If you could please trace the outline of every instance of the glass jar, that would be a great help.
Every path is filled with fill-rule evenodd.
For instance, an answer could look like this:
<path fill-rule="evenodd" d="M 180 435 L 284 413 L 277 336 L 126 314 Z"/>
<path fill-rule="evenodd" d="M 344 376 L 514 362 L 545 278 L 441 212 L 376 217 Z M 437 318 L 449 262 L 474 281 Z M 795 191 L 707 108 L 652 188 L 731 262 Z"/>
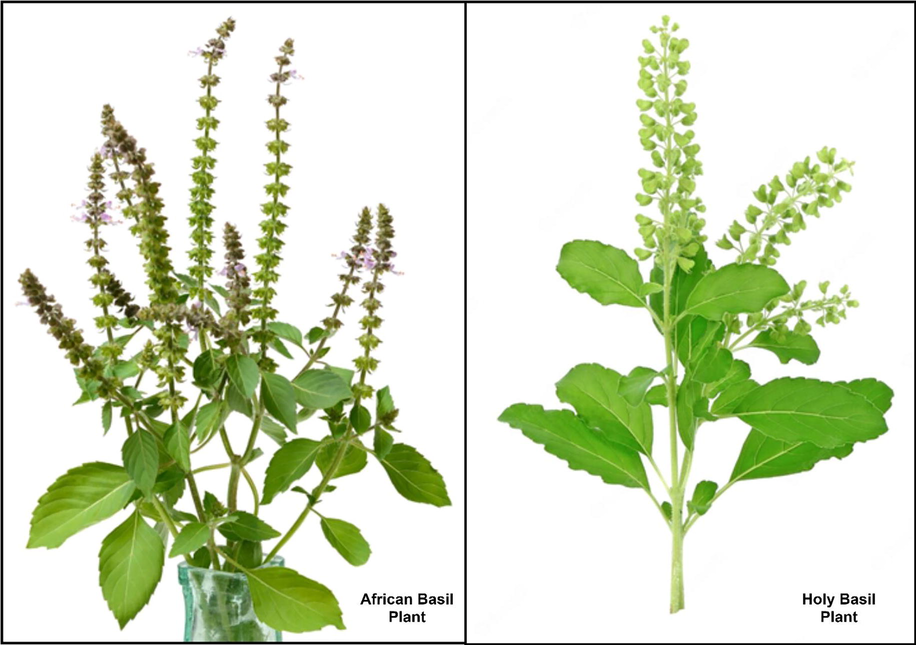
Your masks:
<path fill-rule="evenodd" d="M 186 615 L 184 638 L 185 642 L 278 642 L 282 641 L 281 632 L 270 627 L 259 620 L 254 612 L 247 579 L 243 573 L 232 573 L 190 566 L 184 562 L 178 564 L 179 578 L 184 594 Z M 284 559 L 278 556 L 262 566 L 267 567 L 283 566 Z"/>

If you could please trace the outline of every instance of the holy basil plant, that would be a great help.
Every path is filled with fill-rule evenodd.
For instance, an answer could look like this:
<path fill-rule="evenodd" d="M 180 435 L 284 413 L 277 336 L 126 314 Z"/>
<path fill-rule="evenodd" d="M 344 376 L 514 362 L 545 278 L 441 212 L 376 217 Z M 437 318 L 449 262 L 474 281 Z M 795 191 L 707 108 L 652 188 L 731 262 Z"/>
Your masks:
<path fill-rule="evenodd" d="M 499 417 L 575 469 L 600 477 L 605 482 L 644 490 L 673 536 L 670 612 L 684 608 L 682 561 L 684 535 L 737 482 L 807 472 L 823 459 L 848 457 L 856 443 L 874 439 L 887 431 L 884 415 L 891 405 L 892 389 L 874 378 L 829 382 L 808 378 L 780 378 L 761 384 L 751 378 L 751 366 L 737 356 L 746 350 L 766 350 L 784 364 L 793 360 L 809 366 L 817 361 L 820 352 L 807 317 L 822 326 L 845 319 L 847 308 L 857 307 L 846 286 L 834 294 L 823 281 L 815 298 L 805 299 L 806 281 L 791 285 L 773 268 L 783 247 L 814 218 L 840 201 L 851 186 L 839 177 L 854 166 L 828 147 L 793 165 L 783 177 L 776 176 L 753 192 L 755 202 L 746 209 L 743 222 L 734 221 L 716 245 L 738 256 L 716 267 L 706 252 L 702 200 L 694 194 L 696 177 L 703 173 L 692 125 L 697 119 L 695 105 L 684 100 L 690 63 L 683 58 L 689 40 L 673 36 L 679 26 L 663 16 L 662 25 L 651 29 L 657 41 L 643 40 L 639 82 L 640 142 L 651 155 L 652 167 L 639 170 L 643 190 L 635 198 L 642 207 L 658 207 L 657 215 L 636 214 L 643 245 L 634 252 L 640 260 L 654 260 L 646 280 L 635 259 L 622 250 L 597 241 L 572 240 L 562 248 L 557 271 L 572 287 L 604 305 L 613 304 L 644 309 L 662 338 L 665 363 L 634 367 L 625 373 L 594 363 L 575 365 L 556 385 L 557 397 L 573 409 L 546 410 L 539 405 L 515 404 Z M 689 496 L 688 483 L 694 452 L 704 425 L 734 417 L 751 427 L 729 480 L 722 485 L 706 480 L 698 482 Z M 668 479 L 653 458 L 653 405 L 665 408 L 671 461 Z M 646 465 L 656 474 L 669 499 L 660 503 L 650 487 Z"/>
<path fill-rule="evenodd" d="M 103 146 L 90 158 L 88 194 L 73 219 L 86 223 L 96 326 L 105 339 L 94 348 L 29 269 L 19 279 L 26 297 L 72 363 L 81 394 L 76 403 L 99 402 L 104 433 L 122 423 L 125 432 L 120 463 L 95 462 L 78 465 L 59 477 L 40 499 L 32 517 L 28 547 L 56 548 L 81 530 L 126 511 L 100 545 L 99 565 L 101 592 L 122 628 L 146 605 L 159 582 L 166 557 L 181 557 L 190 565 L 246 574 L 256 615 L 271 628 L 294 632 L 344 627 L 337 599 L 327 587 L 285 567 L 260 568 L 287 544 L 310 513 L 318 516 L 325 539 L 349 564 L 360 566 L 370 558 L 370 545 L 355 525 L 316 510 L 342 477 L 362 471 L 371 456 L 386 473 L 396 491 L 409 500 L 443 507 L 450 504 L 443 478 L 415 448 L 395 440 L 398 411 L 388 387 L 375 388 L 368 382 L 377 365 L 383 277 L 394 272 L 393 219 L 386 206 L 360 212 L 350 249 L 339 256 L 345 266 L 339 292 L 332 296 L 330 315 L 306 333 L 279 318 L 274 301 L 288 208 L 284 202 L 290 165 L 282 161 L 289 144 L 282 138 L 289 125 L 280 112 L 287 101 L 280 88 L 300 76 L 290 68 L 293 40 L 283 42 L 271 82 L 266 194 L 254 267 L 249 271 L 239 232 L 229 223 L 224 229 L 223 285 L 213 279 L 213 180 L 218 76 L 214 72 L 236 23 L 231 18 L 217 28 L 217 36 L 195 52 L 206 64 L 203 86 L 189 205 L 192 246 L 187 273 L 176 272 L 170 252 L 164 209 L 152 163 L 106 104 L 102 112 Z M 103 232 L 116 221 L 110 212 L 120 209 L 138 244 L 149 289 L 149 304 L 139 305 L 114 274 L 106 258 Z M 349 369 L 328 364 L 329 342 L 342 325 L 342 315 L 361 289 L 360 352 Z M 261 508 L 289 489 L 302 494 L 302 513 L 282 534 L 262 518 Z M 280 446 L 271 459 L 260 491 L 248 472 L 249 464 L 263 454 L 257 442 L 265 435 Z M 214 468 L 228 470 L 228 485 L 222 496 L 199 489 L 194 475 Z M 217 437 L 227 454 L 220 464 L 193 465 L 194 454 Z M 281 375 L 277 359 L 295 362 L 297 352 L 303 352 L 293 376 Z M 253 508 L 239 508 L 239 483 L 251 489 Z M 111 178 L 120 207 L 105 199 L 105 174 Z M 295 485 L 312 471 L 318 481 L 309 491 Z M 304 422 L 314 418 L 310 435 L 303 429 Z"/>

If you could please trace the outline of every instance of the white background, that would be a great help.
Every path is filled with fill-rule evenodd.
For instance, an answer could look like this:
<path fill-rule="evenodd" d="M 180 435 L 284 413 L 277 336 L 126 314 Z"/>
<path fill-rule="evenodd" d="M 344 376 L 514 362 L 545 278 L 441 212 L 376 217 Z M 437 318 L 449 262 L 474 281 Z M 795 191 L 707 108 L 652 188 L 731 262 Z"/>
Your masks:
<path fill-rule="evenodd" d="M 401 499 L 377 463 L 344 480 L 324 504 L 326 513 L 357 524 L 374 550 L 365 567 L 351 567 L 324 541 L 315 518 L 310 518 L 282 552 L 290 566 L 332 588 L 341 604 L 348 630 L 284 636 L 284 640 L 459 640 L 464 626 L 463 374 L 463 6 L 419 5 L 200 5 L 4 6 L 4 365 L 3 458 L 4 639 L 56 641 L 181 640 L 184 617 L 175 559 L 169 560 L 152 601 L 121 633 L 99 590 L 97 555 L 102 538 L 123 519 L 122 515 L 79 533 L 57 550 L 25 550 L 32 508 L 51 482 L 68 469 L 96 459 L 118 464 L 124 429 L 116 426 L 103 439 L 98 404 L 70 407 L 79 394 L 67 361 L 27 307 L 12 308 L 19 299 L 18 273 L 29 266 L 96 343 L 84 241 L 89 228 L 69 221 L 70 204 L 84 198 L 88 159 L 100 142 L 99 111 L 106 101 L 155 163 L 166 207 L 176 269 L 186 270 L 191 159 L 204 61 L 186 54 L 212 36 L 217 25 L 231 14 L 239 23 L 221 64 L 216 159 L 216 231 L 228 220 L 239 226 L 250 258 L 255 248 L 268 152 L 269 82 L 278 46 L 289 36 L 297 40 L 293 66 L 307 79 L 284 88 L 291 165 L 288 224 L 277 303 L 282 319 L 306 330 L 324 318 L 342 266 L 330 256 L 348 246 L 360 208 L 383 201 L 395 216 L 397 265 L 406 275 L 390 278 L 383 298 L 381 364 L 373 383 L 392 386 L 405 442 L 417 447 L 445 477 L 453 506 L 439 509 Z M 456 607 L 429 609 L 427 624 L 389 624 L 386 608 L 358 606 L 362 593 L 415 594 L 455 592 Z M 124 227 L 105 229 L 112 268 L 134 294 L 146 295 L 136 242 Z M 328 359 L 346 367 L 357 354 L 358 307 L 352 307 Z M 302 509 L 304 497 L 289 493 L 263 509 L 263 519 L 284 532 Z M 225 496 L 226 470 L 200 474 L 200 487 Z M 217 440 L 195 458 L 195 466 L 226 461 Z M 252 465 L 254 479 L 259 482 L 276 444 L 265 437 L 258 443 L 269 453 Z M 229 432 L 235 445 L 245 442 L 248 427 L 237 417 Z M 299 432 L 318 438 L 321 422 L 310 421 Z M 300 367 L 283 360 L 280 371 L 291 376 Z M 239 501 L 251 510 L 248 489 L 243 485 Z M 317 470 L 302 481 L 313 487 Z"/>
<path fill-rule="evenodd" d="M 480 642 L 913 642 L 913 10 L 912 6 L 674 5 L 469 6 L 469 108 L 469 640 Z M 659 365 L 664 345 L 644 311 L 618 306 L 605 308 L 569 287 L 554 271 L 562 244 L 572 239 L 597 239 L 631 251 L 640 243 L 634 220 L 639 167 L 652 167 L 638 140 L 637 84 L 642 40 L 667 12 L 692 44 L 683 57 L 692 63 L 686 100 L 697 102 L 696 140 L 705 171 L 696 190 L 708 206 L 707 231 L 714 241 L 753 199 L 750 191 L 826 144 L 857 163 L 849 197 L 795 237 L 776 267 L 790 281 L 848 283 L 861 304 L 843 324 L 814 332 L 823 354 L 816 366 L 782 365 L 768 352 L 746 352 L 758 381 L 789 375 L 836 380 L 875 376 L 896 390 L 885 437 L 858 446 L 848 459 L 820 464 L 810 473 L 738 484 L 690 532 L 685 545 L 686 612 L 668 615 L 670 537 L 646 495 L 575 471 L 496 418 L 507 405 L 522 401 L 557 408 L 553 384 L 578 362 L 597 362 L 626 373 L 636 365 Z M 726 481 L 748 429 L 738 420 L 716 423 L 701 441 L 690 478 Z M 801 606 L 802 593 L 877 593 L 878 605 L 860 610 L 858 624 L 820 624 L 819 610 Z M 658 463 L 667 463 L 666 433 L 655 419 Z M 711 248 L 713 262 L 727 263 L 733 253 Z"/>

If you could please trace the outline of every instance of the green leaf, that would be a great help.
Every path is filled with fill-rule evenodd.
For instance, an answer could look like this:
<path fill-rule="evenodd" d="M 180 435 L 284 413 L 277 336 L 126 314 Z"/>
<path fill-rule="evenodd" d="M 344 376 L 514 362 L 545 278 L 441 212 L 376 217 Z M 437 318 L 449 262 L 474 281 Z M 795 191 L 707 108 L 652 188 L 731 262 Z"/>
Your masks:
<path fill-rule="evenodd" d="M 379 421 L 387 415 L 395 411 L 395 406 L 391 395 L 389 386 L 385 386 L 376 392 L 377 403 L 376 406 L 376 416 Z"/>
<path fill-rule="evenodd" d="M 678 320 L 676 327 L 677 353 L 680 361 L 688 371 L 694 372 L 705 355 L 719 346 L 725 335 L 725 328 L 722 323 L 691 315 Z"/>
<path fill-rule="evenodd" d="M 746 395 L 761 386 L 755 380 L 746 380 L 724 389 L 714 402 L 711 408 L 711 413 L 718 416 L 730 414 Z"/>
<path fill-rule="evenodd" d="M 303 347 L 302 343 L 303 339 L 302 332 L 297 328 L 291 324 L 279 322 L 270 322 L 266 325 L 275 334 L 301 348 Z"/>
<path fill-rule="evenodd" d="M 227 402 L 221 401 L 213 401 L 204 405 L 200 408 L 196 417 L 196 436 L 199 442 L 202 443 L 221 427 L 228 417 L 230 412 Z"/>
<path fill-rule="evenodd" d="M 667 407 L 667 390 L 665 384 L 661 384 L 651 387 L 646 394 L 645 402 L 651 405 L 655 405 Z"/>
<path fill-rule="evenodd" d="M 367 431 L 371 424 L 371 414 L 363 405 L 354 405 L 349 415 L 350 423 L 357 434 L 361 434 Z"/>
<path fill-rule="evenodd" d="M 629 405 L 624 397 L 619 394 L 621 375 L 614 370 L 595 364 L 582 364 L 575 367 L 556 384 L 557 395 L 560 400 L 573 406 L 584 423 L 597 430 L 607 439 L 644 454 L 651 454 L 653 437 L 652 415 L 649 406 L 646 402 L 634 407 Z"/>
<path fill-rule="evenodd" d="M 716 344 L 705 352 L 698 362 L 692 375 L 694 379 L 702 383 L 714 383 L 726 377 L 733 362 L 733 356 L 731 351 Z"/>
<path fill-rule="evenodd" d="M 332 407 L 339 402 L 352 397 L 352 392 L 346 381 L 338 374 L 330 370 L 308 370 L 296 378 L 292 384 L 295 391 L 296 400 L 304 407 L 318 409 L 324 409 Z"/>
<path fill-rule="evenodd" d="M 120 361 L 115 364 L 112 371 L 113 375 L 123 380 L 135 376 L 141 372 L 136 362 L 131 360 L 129 361 Z"/>
<path fill-rule="evenodd" d="M 696 285 L 688 297 L 684 313 L 699 315 L 714 320 L 721 320 L 724 313 L 755 313 L 762 310 L 768 302 L 789 292 L 789 284 L 774 270 L 757 264 L 729 264 L 704 276 Z"/>
<path fill-rule="evenodd" d="M 236 561 L 244 568 L 257 568 L 263 563 L 263 554 L 262 543 L 258 541 L 250 541 L 244 540 L 239 543 L 239 549 Z"/>
<path fill-rule="evenodd" d="M 438 507 L 451 505 L 443 478 L 433 467 L 427 459 L 414 448 L 405 444 L 394 444 L 385 458 L 379 460 L 395 488 L 402 496 L 411 501 L 431 504 Z"/>
<path fill-rule="evenodd" d="M 190 558 L 192 565 L 201 568 L 209 568 L 211 561 L 210 553 L 208 548 L 202 547 L 195 552 Z"/>
<path fill-rule="evenodd" d="M 323 517 L 321 521 L 321 529 L 327 540 L 350 565 L 359 566 L 365 564 L 369 559 L 371 552 L 370 546 L 356 526 L 342 520 Z"/>
<path fill-rule="evenodd" d="M 331 334 L 325 329 L 321 327 L 314 327 L 309 330 L 307 335 L 307 339 L 309 344 L 313 344 L 324 338 L 329 337 Z"/>
<path fill-rule="evenodd" d="M 676 409 L 678 432 L 685 446 L 689 449 L 693 449 L 695 436 L 698 425 L 696 410 L 698 405 L 705 409 L 706 400 L 702 395 L 703 384 L 686 377 L 678 387 L 676 398 Z"/>
<path fill-rule="evenodd" d="M 279 445 L 282 446 L 286 443 L 286 429 L 282 425 L 265 415 L 262 417 L 260 430 L 266 434 Z"/>
<path fill-rule="evenodd" d="M 256 616 L 264 623 L 277 630 L 298 633 L 319 630 L 329 625 L 344 629 L 339 605 L 332 592 L 324 586 L 285 567 L 267 567 L 258 569 L 245 569 Z"/>
<path fill-rule="evenodd" d="M 589 295 L 603 305 L 614 304 L 637 307 L 644 307 L 644 298 L 639 295 L 643 282 L 636 260 L 620 249 L 595 241 L 578 240 L 567 243 L 562 248 L 557 270 L 564 279 L 576 290 Z"/>
<path fill-rule="evenodd" d="M 392 435 L 381 427 L 377 427 L 374 433 L 373 450 L 379 459 L 384 459 L 389 453 L 394 442 Z"/>
<path fill-rule="evenodd" d="M 28 548 L 46 547 L 55 548 L 77 532 L 113 515 L 127 504 L 137 488 L 134 482 L 123 467 L 101 462 L 91 462 L 72 469 L 55 481 L 42 496 L 33 512 Z"/>
<path fill-rule="evenodd" d="M 675 268 L 671 281 L 671 290 L 669 298 L 670 314 L 675 317 L 681 313 L 685 307 L 687 298 L 704 275 L 712 270 L 713 266 L 708 257 L 704 246 L 700 245 L 699 249 L 693 258 L 695 265 L 689 273 L 679 267 Z M 649 296 L 650 306 L 660 320 L 664 318 L 664 301 L 663 292 L 658 292 Z M 650 274 L 652 282 L 660 285 L 664 285 L 664 270 L 656 264 Z"/>
<path fill-rule="evenodd" d="M 813 337 L 807 334 L 803 334 L 787 331 L 783 340 L 779 340 L 770 329 L 757 335 L 747 346 L 765 349 L 775 354 L 782 364 L 786 364 L 793 359 L 808 365 L 814 364 L 819 359 L 820 351 Z"/>
<path fill-rule="evenodd" d="M 173 465 L 159 473 L 153 488 L 153 493 L 162 495 L 168 506 L 174 505 L 180 498 L 184 491 L 186 474 L 178 465 Z"/>
<path fill-rule="evenodd" d="M 296 431 L 297 418 L 296 395 L 292 385 L 286 378 L 278 374 L 264 372 L 261 376 L 262 380 L 261 397 L 268 412 L 292 431 Z"/>
<path fill-rule="evenodd" d="M 544 446 L 546 451 L 567 462 L 571 469 L 584 471 L 600 477 L 607 483 L 648 489 L 649 485 L 643 465 L 637 452 L 610 440 L 605 434 L 590 428 L 569 410 L 545 410 L 539 405 L 516 404 L 506 409 L 498 419 L 520 430 L 530 439 Z"/>
<path fill-rule="evenodd" d="M 742 448 L 731 477 L 731 481 L 747 480 L 782 476 L 811 470 L 817 462 L 834 457 L 841 459 L 849 455 L 853 449 L 852 443 L 834 448 L 822 448 L 808 442 L 786 442 L 771 438 L 755 430 L 751 430 Z"/>
<path fill-rule="evenodd" d="M 364 451 L 351 445 L 346 448 L 345 454 L 337 470 L 332 478 L 333 479 L 360 472 L 367 465 L 367 456 Z M 341 444 L 332 442 L 322 446 L 316 459 L 316 463 L 323 475 L 327 473 Z"/>
<path fill-rule="evenodd" d="M 712 383 L 706 388 L 706 392 L 711 399 L 725 390 L 749 379 L 751 375 L 750 367 L 745 361 L 737 360 L 733 360 L 727 374 L 721 379 Z"/>
<path fill-rule="evenodd" d="M 189 429 L 180 421 L 172 425 L 166 433 L 163 439 L 167 453 L 175 460 L 179 467 L 187 473 L 191 470 L 190 463 L 190 444 Z"/>
<path fill-rule="evenodd" d="M 289 359 L 293 359 L 293 356 L 286 347 L 284 343 L 279 338 L 275 338 L 271 341 L 270 346 L 274 349 L 280 354 Z"/>
<path fill-rule="evenodd" d="M 215 349 L 210 349 L 200 354 L 195 361 L 193 367 L 193 374 L 195 382 L 205 387 L 215 387 L 219 384 L 224 369 L 221 360 L 223 354 L 219 351 Z"/>
<path fill-rule="evenodd" d="M 206 544 L 210 535 L 210 531 L 208 526 L 199 522 L 189 522 L 180 531 L 169 553 L 169 557 L 173 557 L 186 554 L 199 549 Z"/>
<path fill-rule="evenodd" d="M 105 435 L 110 429 L 112 421 L 112 404 L 110 401 L 106 401 L 102 408 L 102 422 Z"/>
<path fill-rule="evenodd" d="M 273 455 L 266 471 L 262 504 L 269 504 L 277 493 L 288 490 L 290 485 L 305 475 L 314 463 L 322 444 L 319 442 L 304 438 L 299 438 L 286 443 Z"/>
<path fill-rule="evenodd" d="M 809 442 L 823 448 L 835 448 L 852 442 L 873 439 L 887 431 L 887 426 L 880 410 L 867 399 L 840 385 L 804 378 L 780 378 L 765 384 L 749 393 L 740 401 L 731 414 L 741 419 L 765 435 L 786 442 Z"/>
<path fill-rule="evenodd" d="M 891 406 L 891 401 L 894 393 L 886 384 L 873 378 L 868 378 L 845 382 L 841 381 L 836 384 L 864 397 L 872 403 L 882 414 L 887 412 Z"/>
<path fill-rule="evenodd" d="M 713 498 L 718 490 L 718 486 L 715 482 L 709 481 L 699 481 L 696 486 L 691 500 L 687 502 L 688 510 L 699 515 L 704 515 L 711 507 Z"/>
<path fill-rule="evenodd" d="M 145 496 L 150 496 L 157 477 L 159 462 L 159 452 L 155 437 L 149 432 L 140 427 L 126 439 L 122 447 L 122 457 L 125 469 Z"/>
<path fill-rule="evenodd" d="M 253 412 L 250 398 L 246 398 L 238 389 L 235 385 L 230 382 L 226 389 L 226 402 L 230 410 L 238 412 L 249 418 L 253 418 Z"/>
<path fill-rule="evenodd" d="M 104 598 L 122 629 L 146 605 L 159 583 L 164 563 L 164 544 L 155 530 L 148 525 L 138 510 L 104 538 L 99 555 L 99 580 Z"/>
<path fill-rule="evenodd" d="M 251 399 L 256 389 L 259 378 L 259 372 L 257 363 L 251 358 L 243 355 L 233 354 L 226 360 L 226 367 L 231 381 L 245 398 Z"/>
<path fill-rule="evenodd" d="M 669 522 L 671 522 L 672 518 L 673 509 L 670 503 L 666 501 L 662 502 L 661 507 L 663 513 Z"/>
<path fill-rule="evenodd" d="M 234 541 L 248 540 L 251 541 L 261 541 L 279 537 L 281 534 L 262 520 L 248 512 L 242 511 L 234 511 L 233 514 L 237 517 L 234 521 L 222 524 L 220 524 L 217 530 L 228 539 Z"/>
<path fill-rule="evenodd" d="M 337 375 L 342 379 L 343 379 L 348 386 L 351 386 L 352 384 L 355 373 L 355 371 L 344 368 L 337 367 L 329 365 L 325 365 L 325 370 L 329 371 Z"/>
<path fill-rule="evenodd" d="M 628 376 L 622 376 L 619 381 L 618 394 L 624 398 L 630 406 L 637 407 L 643 402 L 647 391 L 655 379 L 660 373 L 655 370 L 644 367 L 636 367 L 631 370 Z"/>

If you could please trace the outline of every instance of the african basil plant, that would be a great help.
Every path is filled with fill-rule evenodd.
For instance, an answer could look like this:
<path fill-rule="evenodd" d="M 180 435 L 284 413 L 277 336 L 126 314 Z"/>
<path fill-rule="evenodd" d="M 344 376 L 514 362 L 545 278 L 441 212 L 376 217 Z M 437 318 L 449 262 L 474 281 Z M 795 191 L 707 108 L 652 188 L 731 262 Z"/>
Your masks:
<path fill-rule="evenodd" d="M 386 206 L 360 212 L 350 249 L 339 256 L 344 265 L 339 292 L 332 295 L 329 316 L 306 333 L 280 318 L 274 303 L 289 208 L 283 201 L 291 168 L 282 157 L 290 145 L 282 138 L 290 123 L 280 114 L 288 100 L 280 90 L 299 75 L 290 67 L 294 41 L 284 41 L 270 77 L 266 200 L 260 207 L 262 218 L 254 265 L 247 265 L 241 237 L 234 225 L 225 224 L 222 235 L 225 254 L 221 269 L 214 257 L 214 176 L 219 76 L 214 73 L 236 24 L 231 18 L 217 28 L 217 36 L 193 53 L 205 62 L 198 128 L 188 209 L 192 243 L 185 274 L 175 271 L 164 209 L 152 162 L 106 104 L 102 112 L 102 147 L 90 158 L 88 192 L 73 219 L 86 223 L 92 295 L 101 342 L 94 347 L 30 269 L 19 278 L 26 297 L 72 363 L 81 395 L 76 403 L 100 402 L 102 429 L 122 439 L 120 463 L 93 462 L 79 465 L 60 476 L 40 499 L 32 517 L 28 547 L 56 548 L 81 530 L 125 511 L 125 516 L 102 541 L 99 562 L 101 592 L 122 629 L 146 605 L 159 582 L 166 556 L 182 558 L 190 565 L 246 575 L 256 616 L 273 629 L 298 632 L 343 625 L 338 600 L 328 588 L 284 566 L 258 568 L 274 559 L 311 513 L 319 518 L 324 537 L 350 565 L 363 565 L 370 556 L 369 544 L 355 525 L 319 511 L 337 479 L 363 470 L 370 456 L 380 463 L 397 492 L 408 500 L 440 506 L 450 504 L 443 478 L 415 448 L 395 440 L 398 412 L 389 389 L 369 384 L 378 361 L 381 298 L 386 275 L 393 274 L 393 218 Z M 115 222 L 114 211 L 119 209 L 138 245 L 149 290 L 148 303 L 138 303 L 116 276 L 106 257 L 105 231 Z M 343 325 L 342 316 L 361 289 L 360 351 L 351 370 L 328 363 L 330 341 Z M 288 489 L 302 494 L 302 512 L 282 533 L 263 519 L 263 508 Z M 260 491 L 249 472 L 249 464 L 263 454 L 258 442 L 265 436 L 280 445 L 270 460 Z M 215 468 L 228 471 L 228 485 L 221 491 L 201 491 L 194 476 Z M 226 454 L 218 464 L 194 465 L 194 455 L 217 437 Z M 250 488 L 254 505 L 244 510 L 239 504 L 239 485 Z M 312 471 L 317 481 L 308 491 L 295 484 Z M 119 206 L 106 199 L 106 174 L 110 178 Z M 239 217 L 257 205 L 236 204 L 231 207 Z M 296 365 L 290 376 L 281 375 L 281 361 Z"/>
<path fill-rule="evenodd" d="M 758 187 L 742 221 L 734 221 L 715 246 L 735 254 L 715 267 L 704 246 L 705 206 L 694 190 L 702 168 L 692 125 L 698 119 L 694 104 L 684 101 L 690 64 L 683 56 L 690 42 L 674 35 L 679 26 L 663 16 L 662 26 L 650 28 L 657 40 L 643 40 L 638 85 L 646 97 L 639 99 L 641 144 L 651 157 L 651 167 L 639 170 L 643 191 L 635 196 L 639 206 L 657 208 L 658 213 L 635 215 L 643 242 L 635 257 L 652 263 L 646 280 L 635 259 L 623 250 L 597 241 L 571 241 L 562 248 L 557 271 L 572 287 L 604 305 L 614 304 L 642 309 L 660 335 L 658 351 L 651 349 L 648 366 L 635 367 L 625 374 L 595 363 L 576 365 L 556 385 L 557 398 L 574 409 L 546 410 L 540 405 L 515 404 L 499 417 L 575 469 L 600 477 L 604 482 L 642 489 L 657 508 L 673 539 L 670 600 L 671 613 L 684 608 L 683 541 L 689 531 L 735 483 L 808 471 L 822 460 L 848 457 L 856 443 L 874 439 L 888 430 L 884 418 L 894 393 L 874 377 L 842 382 L 784 377 L 761 384 L 751 378 L 751 366 L 739 357 L 758 349 L 773 353 L 783 365 L 793 360 L 810 366 L 820 354 L 809 319 L 821 326 L 838 323 L 858 304 L 845 285 L 836 293 L 823 281 L 816 296 L 805 298 L 806 281 L 789 284 L 773 267 L 793 236 L 841 200 L 851 185 L 841 178 L 854 167 L 829 147 L 792 165 L 788 172 Z M 705 425 L 734 417 L 751 426 L 729 480 L 722 485 L 706 479 L 688 487 L 694 452 L 703 439 Z M 653 406 L 664 407 L 671 462 L 667 478 L 653 457 Z M 656 475 L 668 499 L 660 503 L 650 487 L 646 466 Z"/>

